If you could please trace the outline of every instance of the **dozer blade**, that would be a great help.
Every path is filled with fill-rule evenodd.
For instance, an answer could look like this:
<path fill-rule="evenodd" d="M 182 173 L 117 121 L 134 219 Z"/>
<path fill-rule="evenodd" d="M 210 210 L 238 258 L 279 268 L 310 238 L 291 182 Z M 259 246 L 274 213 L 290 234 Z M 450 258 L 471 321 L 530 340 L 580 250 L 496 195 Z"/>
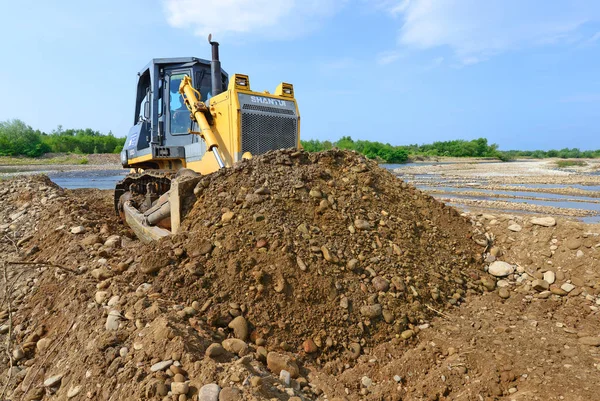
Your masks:
<path fill-rule="evenodd" d="M 132 206 L 130 202 L 125 202 L 123 205 L 123 211 L 127 225 L 131 228 L 139 239 L 143 242 L 147 243 L 158 240 L 164 237 L 171 235 L 171 231 L 155 226 L 151 226 L 144 224 L 145 216 Z"/>

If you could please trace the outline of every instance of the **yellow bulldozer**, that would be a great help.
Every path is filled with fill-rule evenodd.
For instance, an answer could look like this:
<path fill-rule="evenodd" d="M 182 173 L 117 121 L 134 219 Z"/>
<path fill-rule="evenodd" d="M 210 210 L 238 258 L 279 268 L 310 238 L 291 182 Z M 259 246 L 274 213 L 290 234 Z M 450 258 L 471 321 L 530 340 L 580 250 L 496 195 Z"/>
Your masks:
<path fill-rule="evenodd" d="M 134 124 L 129 133 L 120 156 L 123 167 L 132 169 L 129 175 L 115 186 L 115 210 L 143 242 L 148 242 L 176 233 L 180 226 L 184 207 L 194 200 L 193 191 L 201 176 L 271 150 L 300 146 L 300 118 L 292 84 L 281 82 L 273 93 L 252 91 L 249 76 L 235 73 L 231 78 L 221 68 L 219 57 L 219 44 L 208 37 L 212 49 L 212 61 L 193 57 L 154 59 L 138 73 L 138 80 Z"/>

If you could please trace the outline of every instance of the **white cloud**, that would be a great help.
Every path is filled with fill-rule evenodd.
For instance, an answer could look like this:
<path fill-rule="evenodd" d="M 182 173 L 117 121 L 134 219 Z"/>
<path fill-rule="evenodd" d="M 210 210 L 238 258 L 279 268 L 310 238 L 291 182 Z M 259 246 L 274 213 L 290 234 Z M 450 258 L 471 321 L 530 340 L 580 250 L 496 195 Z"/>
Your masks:
<path fill-rule="evenodd" d="M 576 35 L 576 31 L 585 23 L 600 20 L 600 2 L 590 1 L 501 0 L 384 0 L 378 4 L 383 4 L 391 15 L 403 19 L 398 40 L 400 45 L 420 49 L 426 49 L 444 46 L 450 47 L 461 63 L 470 64 L 479 62 L 506 51 L 561 42 L 569 42 Z"/>
<path fill-rule="evenodd" d="M 240 34 L 253 34 L 277 40 L 294 36 L 313 30 L 321 24 L 323 19 L 334 14 L 344 5 L 345 0 L 202 0 L 164 0 L 164 7 L 168 23 L 173 27 L 187 29 L 200 36 L 207 36 L 210 32 L 218 36 Z"/>
<path fill-rule="evenodd" d="M 386 51 L 381 53 L 377 55 L 377 63 L 380 65 L 385 65 L 390 64 L 394 62 L 401 57 L 401 53 L 400 52 L 395 50 L 390 50 L 392 51 Z"/>

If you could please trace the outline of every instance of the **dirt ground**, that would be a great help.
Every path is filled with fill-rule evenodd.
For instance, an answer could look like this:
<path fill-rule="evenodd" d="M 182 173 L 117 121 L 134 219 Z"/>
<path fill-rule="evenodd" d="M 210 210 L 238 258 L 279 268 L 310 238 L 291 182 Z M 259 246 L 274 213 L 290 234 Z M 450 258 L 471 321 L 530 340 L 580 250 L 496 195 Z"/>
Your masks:
<path fill-rule="evenodd" d="M 2 283 L 0 290 L 0 336 L 3 352 L 0 358 L 0 400 L 76 399 L 255 400 L 600 400 L 600 227 L 547 216 L 460 214 L 358 156 L 341 151 L 309 156 L 301 152 L 277 152 L 203 179 L 196 192 L 199 198 L 186 219 L 187 233 L 150 245 L 142 245 L 115 216 L 111 190 L 62 190 L 40 175 L 4 181 L 0 193 L 0 251 Z"/>

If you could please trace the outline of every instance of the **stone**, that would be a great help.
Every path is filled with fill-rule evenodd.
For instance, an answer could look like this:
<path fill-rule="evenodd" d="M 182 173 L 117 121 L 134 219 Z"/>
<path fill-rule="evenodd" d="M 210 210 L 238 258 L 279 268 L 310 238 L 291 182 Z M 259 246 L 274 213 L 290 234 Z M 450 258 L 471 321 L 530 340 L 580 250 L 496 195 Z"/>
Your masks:
<path fill-rule="evenodd" d="M 218 343 L 213 343 L 206 349 L 205 354 L 207 356 L 211 358 L 214 358 L 222 355 L 226 352 L 222 345 Z"/>
<path fill-rule="evenodd" d="M 59 375 L 54 375 L 46 379 L 43 383 L 44 387 L 58 387 L 63 377 L 63 374 L 57 374 Z"/>
<path fill-rule="evenodd" d="M 245 356 L 248 352 L 248 347 L 247 343 L 240 339 L 231 338 L 223 341 L 222 344 L 223 348 L 229 352 L 236 354 L 239 356 Z"/>
<path fill-rule="evenodd" d="M 522 229 L 522 227 L 518 224 L 515 223 L 508 226 L 508 230 L 515 232 L 520 232 Z"/>
<path fill-rule="evenodd" d="M 314 188 L 310 190 L 309 195 L 310 197 L 317 198 L 322 198 L 322 192 L 318 189 L 316 188 Z"/>
<path fill-rule="evenodd" d="M 549 283 L 546 281 L 542 279 L 537 279 L 532 282 L 532 288 L 536 290 L 537 291 L 545 291 L 549 289 Z"/>
<path fill-rule="evenodd" d="M 292 378 L 295 378 L 299 376 L 299 370 L 298 366 L 294 360 L 290 357 L 284 354 L 272 351 L 267 354 L 267 366 L 275 375 L 279 375 L 282 370 L 285 370 L 289 372 Z"/>
<path fill-rule="evenodd" d="M 279 376 L 280 381 L 287 387 L 289 387 L 291 381 L 290 372 L 289 372 L 285 370 L 281 370 Z"/>
<path fill-rule="evenodd" d="M 91 246 L 95 244 L 100 243 L 102 242 L 100 236 L 96 234 L 92 234 L 82 239 L 80 243 L 85 246 Z"/>
<path fill-rule="evenodd" d="M 500 288 L 498 293 L 501 298 L 506 299 L 510 297 L 510 293 L 508 289 L 504 287 L 502 288 Z"/>
<path fill-rule="evenodd" d="M 114 306 L 118 304 L 120 299 L 120 296 L 116 295 L 112 297 L 111 297 L 107 303 L 107 306 L 110 307 Z"/>
<path fill-rule="evenodd" d="M 43 352 L 48 348 L 52 341 L 50 339 L 46 338 L 42 338 L 37 342 L 36 347 L 37 351 L 41 353 L 42 352 Z"/>
<path fill-rule="evenodd" d="M 302 272 L 307 270 L 307 266 L 303 260 L 298 256 L 296 259 L 298 266 Z"/>
<path fill-rule="evenodd" d="M 79 394 L 81 391 L 82 387 L 81 385 L 77 385 L 77 386 L 72 387 L 71 386 L 67 392 L 67 398 L 72 398 Z"/>
<path fill-rule="evenodd" d="M 221 216 L 221 220 L 224 224 L 225 223 L 229 222 L 234 218 L 235 214 L 236 213 L 229 211 L 225 213 Z"/>
<path fill-rule="evenodd" d="M 74 226 L 76 227 L 71 227 L 70 232 L 73 234 L 81 234 L 85 233 L 86 230 L 84 226 Z"/>
<path fill-rule="evenodd" d="M 219 401 L 238 401 L 242 399 L 242 394 L 240 390 L 236 388 L 232 387 L 225 387 L 220 391 L 219 396 Z"/>
<path fill-rule="evenodd" d="M 367 230 L 371 228 L 371 224 L 367 221 L 362 219 L 356 219 L 354 222 L 354 227 L 359 230 Z"/>
<path fill-rule="evenodd" d="M 582 241 L 579 239 L 571 239 L 567 240 L 565 245 L 571 250 L 576 250 L 582 246 Z"/>
<path fill-rule="evenodd" d="M 120 246 L 121 242 L 121 237 L 118 235 L 112 235 L 107 238 L 108 239 L 104 242 L 104 246 L 108 248 L 115 248 Z"/>
<path fill-rule="evenodd" d="M 150 370 L 153 372 L 163 371 L 172 365 L 174 361 L 172 360 L 166 360 L 164 361 L 158 362 L 151 366 Z"/>
<path fill-rule="evenodd" d="M 567 295 L 568 293 L 561 288 L 556 286 L 557 285 L 554 285 L 550 287 L 550 289 L 551 293 L 556 295 L 563 296 Z"/>
<path fill-rule="evenodd" d="M 363 376 L 361 379 L 361 385 L 366 388 L 368 388 L 372 386 L 372 379 L 371 379 L 367 376 Z"/>
<path fill-rule="evenodd" d="M 342 296 L 340 300 L 340 307 L 344 309 L 348 309 L 349 305 L 349 299 L 347 297 L 343 296 Z"/>
<path fill-rule="evenodd" d="M 532 218 L 530 222 L 532 223 L 530 224 L 537 225 L 547 227 L 552 227 L 556 225 L 556 220 L 552 217 L 541 217 L 539 218 Z"/>
<path fill-rule="evenodd" d="M 246 341 L 248 337 L 248 324 L 246 320 L 243 316 L 238 316 L 229 323 L 228 327 L 232 329 L 236 338 L 241 340 Z"/>
<path fill-rule="evenodd" d="M 372 283 L 376 291 L 381 292 L 386 292 L 390 289 L 390 285 L 389 281 L 382 277 L 378 276 L 377 276 L 372 279 Z"/>
<path fill-rule="evenodd" d="M 400 335 L 402 339 L 407 340 L 413 337 L 415 333 L 414 332 L 413 330 L 404 330 Z"/>
<path fill-rule="evenodd" d="M 14 348 L 12 355 L 14 360 L 19 361 L 24 358 L 25 354 L 22 348 L 17 348 L 15 350 Z"/>
<path fill-rule="evenodd" d="M 600 347 L 600 337 L 599 337 L 585 336 L 587 337 L 582 337 L 578 340 L 580 344 L 590 346 Z"/>
<path fill-rule="evenodd" d="M 554 272 L 550 270 L 543 273 L 543 279 L 549 284 L 553 284 L 555 281 L 555 274 Z"/>
<path fill-rule="evenodd" d="M 321 248 L 320 248 L 324 258 L 326 261 L 331 262 L 333 261 L 333 258 L 330 251 L 329 250 L 326 246 L 321 246 Z"/>
<path fill-rule="evenodd" d="M 489 291 L 493 291 L 496 287 L 496 280 L 491 277 L 487 276 L 485 276 L 481 278 L 481 279 L 483 286 Z"/>
<path fill-rule="evenodd" d="M 306 353 L 308 353 L 308 354 L 317 352 L 318 348 L 314 341 L 313 340 L 309 338 L 303 342 L 303 348 Z"/>
<path fill-rule="evenodd" d="M 114 331 L 118 330 L 121 318 L 121 315 L 119 311 L 113 310 L 114 311 L 110 311 L 107 317 L 105 325 L 105 329 L 108 331 Z"/>
<path fill-rule="evenodd" d="M 361 315 L 370 319 L 374 319 L 379 317 L 382 313 L 382 306 L 379 304 L 376 304 L 372 305 L 366 305 L 361 307 L 360 309 L 360 313 Z"/>
<path fill-rule="evenodd" d="M 252 387 L 258 387 L 262 386 L 262 382 L 263 382 L 262 378 L 259 376 L 252 376 L 250 379 L 250 383 Z"/>
<path fill-rule="evenodd" d="M 496 277 L 504 277 L 514 273 L 514 266 L 506 262 L 500 261 L 496 261 L 489 265 L 488 273 Z"/>
<path fill-rule="evenodd" d="M 576 257 L 579 258 L 580 258 L 584 256 L 584 252 L 581 250 L 577 250 Z"/>
<path fill-rule="evenodd" d="M 121 347 L 119 350 L 119 354 L 121 358 L 125 358 L 128 354 L 128 350 L 129 351 L 127 347 Z"/>
<path fill-rule="evenodd" d="M 205 385 L 200 388 L 198 395 L 198 401 L 219 401 L 219 394 L 221 390 L 218 384 L 214 383 L 210 383 Z"/>
<path fill-rule="evenodd" d="M 100 267 L 102 268 L 93 269 L 90 273 L 94 278 L 101 281 L 111 277 L 112 273 L 108 270 L 106 268 Z"/>
<path fill-rule="evenodd" d="M 108 296 L 108 292 L 106 291 L 97 291 L 94 298 L 96 303 L 101 305 L 102 304 L 106 301 L 106 299 Z"/>
<path fill-rule="evenodd" d="M 185 382 L 174 382 L 172 383 L 171 384 L 171 392 L 176 395 L 183 394 L 187 394 L 189 391 L 189 384 Z"/>
<path fill-rule="evenodd" d="M 560 288 L 567 293 L 570 293 L 576 287 L 572 284 L 570 283 L 563 283 Z"/>

